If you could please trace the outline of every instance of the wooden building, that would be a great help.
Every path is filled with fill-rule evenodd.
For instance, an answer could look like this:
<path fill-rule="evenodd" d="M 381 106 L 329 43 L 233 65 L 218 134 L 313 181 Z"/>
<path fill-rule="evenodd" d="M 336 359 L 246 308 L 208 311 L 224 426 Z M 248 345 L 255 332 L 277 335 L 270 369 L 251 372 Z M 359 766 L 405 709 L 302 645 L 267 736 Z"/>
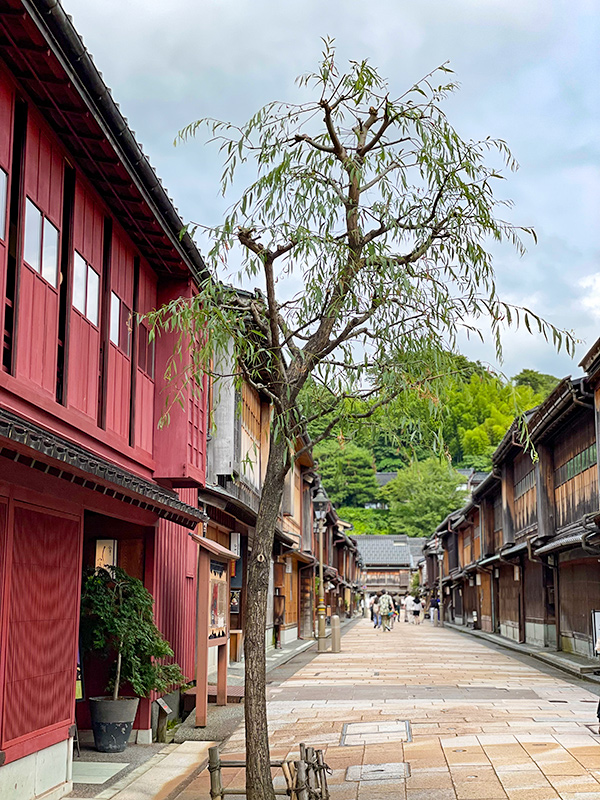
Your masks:
<path fill-rule="evenodd" d="M 179 238 L 182 222 L 61 5 L 45 0 L 1 0 L 0 9 L 0 328 L 3 336 L 0 381 L 0 797 L 27 800 L 41 795 L 53 800 L 69 791 L 78 650 L 79 602 L 82 566 L 94 566 L 107 548 L 116 563 L 143 581 L 154 597 L 156 619 L 186 677 L 194 678 L 197 546 L 188 534 L 205 520 L 196 495 L 204 480 L 206 454 L 206 386 L 201 386 L 173 411 L 170 428 L 156 430 L 163 403 L 163 367 L 175 344 L 166 336 L 151 343 L 145 323 L 138 325 L 135 318 L 173 297 L 192 293 L 205 267 L 189 236 Z M 85 697 L 76 707 L 80 731 L 88 727 L 87 697 L 105 692 L 105 664 L 83 660 Z M 134 726 L 137 742 L 151 742 L 152 702 L 142 700 Z"/>
<path fill-rule="evenodd" d="M 408 537 L 404 535 L 370 535 L 366 534 L 353 537 L 357 545 L 365 574 L 365 590 L 367 594 L 387 590 L 391 595 L 399 594 L 403 595 L 409 592 L 411 576 L 416 567 L 408 542 Z"/>
<path fill-rule="evenodd" d="M 437 552 L 443 547 L 443 596 L 446 620 L 476 627 L 515 641 L 560 650 L 589 658 L 595 657 L 592 612 L 600 610 L 600 501 L 598 489 L 598 424 L 600 404 L 600 339 L 581 362 L 588 375 L 576 379 L 564 378 L 545 401 L 511 426 L 493 456 L 494 471 L 474 489 L 465 507 L 448 516 L 427 543 L 424 551 L 428 566 L 426 589 L 433 594 L 438 592 Z M 521 428 L 524 421 L 531 446 L 526 448 Z"/>

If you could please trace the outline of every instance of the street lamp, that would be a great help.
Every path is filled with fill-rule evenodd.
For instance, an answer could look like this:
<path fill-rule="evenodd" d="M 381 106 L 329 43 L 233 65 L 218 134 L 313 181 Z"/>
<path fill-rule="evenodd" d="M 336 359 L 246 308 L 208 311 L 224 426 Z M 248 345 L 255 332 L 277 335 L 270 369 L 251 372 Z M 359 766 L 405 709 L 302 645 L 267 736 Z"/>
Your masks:
<path fill-rule="evenodd" d="M 326 647 L 325 624 L 326 610 L 324 592 L 323 565 L 323 541 L 325 520 L 326 514 L 329 504 L 329 499 L 323 487 L 319 486 L 313 497 L 313 506 L 318 524 L 319 564 L 319 587 L 317 612 L 318 626 L 317 630 L 318 652 L 326 652 Z"/>
<path fill-rule="evenodd" d="M 439 596 L 438 605 L 438 624 L 440 627 L 444 627 L 443 612 L 443 565 L 444 553 L 442 544 L 440 539 L 436 553 L 438 561 L 438 572 L 439 588 L 438 592 Z"/>

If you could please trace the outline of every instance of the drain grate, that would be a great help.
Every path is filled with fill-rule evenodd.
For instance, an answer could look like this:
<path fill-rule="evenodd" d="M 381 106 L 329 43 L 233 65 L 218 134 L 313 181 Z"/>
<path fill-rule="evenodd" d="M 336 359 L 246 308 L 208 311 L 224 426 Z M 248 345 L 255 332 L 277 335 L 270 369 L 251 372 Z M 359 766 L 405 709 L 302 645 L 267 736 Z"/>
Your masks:
<path fill-rule="evenodd" d="M 392 720 L 387 722 L 361 723 L 344 723 L 342 731 L 340 746 L 347 746 L 384 743 L 389 742 L 412 742 L 412 734 L 409 720 Z"/>
<path fill-rule="evenodd" d="M 400 780 L 405 780 L 411 776 L 410 765 L 408 762 L 398 762 L 394 763 L 389 763 L 368 765 L 354 765 L 347 768 L 345 781 L 352 782 L 367 781 L 388 782 L 396 782 Z"/>

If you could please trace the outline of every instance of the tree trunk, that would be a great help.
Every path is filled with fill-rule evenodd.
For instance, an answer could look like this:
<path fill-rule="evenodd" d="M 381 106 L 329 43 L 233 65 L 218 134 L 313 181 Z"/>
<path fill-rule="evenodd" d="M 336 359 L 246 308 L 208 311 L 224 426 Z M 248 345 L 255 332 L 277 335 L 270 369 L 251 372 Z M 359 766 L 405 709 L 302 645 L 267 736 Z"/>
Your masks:
<path fill-rule="evenodd" d="M 245 654 L 245 715 L 246 737 L 246 795 L 249 800 L 275 800 L 271 776 L 266 704 L 266 663 L 265 640 L 267 601 L 270 566 L 275 528 L 280 508 L 288 466 L 288 445 L 283 437 L 275 441 L 272 433 L 267 468 L 257 518 L 254 542 L 248 565 L 247 600 L 244 650 Z"/>

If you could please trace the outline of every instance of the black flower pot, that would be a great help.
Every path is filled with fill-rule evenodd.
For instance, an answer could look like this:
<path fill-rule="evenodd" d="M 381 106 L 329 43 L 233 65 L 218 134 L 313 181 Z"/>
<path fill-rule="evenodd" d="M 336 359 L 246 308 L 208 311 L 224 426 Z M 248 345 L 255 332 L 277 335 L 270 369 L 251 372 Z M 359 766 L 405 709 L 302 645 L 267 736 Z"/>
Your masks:
<path fill-rule="evenodd" d="M 124 697 L 114 700 L 110 697 L 93 697 L 89 699 L 92 729 L 96 748 L 99 752 L 110 753 L 123 752 L 127 745 L 132 729 L 140 698 L 134 697 Z"/>

